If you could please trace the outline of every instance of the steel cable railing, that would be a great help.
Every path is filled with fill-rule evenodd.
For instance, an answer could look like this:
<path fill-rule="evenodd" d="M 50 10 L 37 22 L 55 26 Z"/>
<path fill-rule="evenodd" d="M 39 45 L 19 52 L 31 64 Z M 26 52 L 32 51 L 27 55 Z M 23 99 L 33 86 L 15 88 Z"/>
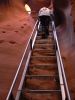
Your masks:
<path fill-rule="evenodd" d="M 56 32 L 54 21 L 52 21 L 52 25 L 54 38 L 56 43 L 57 48 L 59 57 L 61 67 L 63 79 L 64 81 L 65 88 L 67 99 L 67 100 L 71 100 L 71 99 L 68 86 L 66 77 L 63 64 L 60 51 L 58 41 L 57 37 Z"/>
<path fill-rule="evenodd" d="M 19 65 L 16 73 L 9 91 L 6 100 L 9 100 L 10 96 L 13 90 L 14 86 L 21 68 L 21 66 L 27 51 L 27 50 L 30 44 L 32 46 L 31 40 L 32 41 L 32 37 L 34 33 L 36 35 L 37 33 L 35 31 L 36 30 L 36 26 L 37 26 L 38 20 L 37 20 L 33 29 L 32 33 L 26 46 L 27 45 L 25 49 L 23 55 L 21 59 L 19 66 Z M 36 37 L 34 36 L 34 38 Z M 34 32 L 35 32 L 35 33 Z"/>

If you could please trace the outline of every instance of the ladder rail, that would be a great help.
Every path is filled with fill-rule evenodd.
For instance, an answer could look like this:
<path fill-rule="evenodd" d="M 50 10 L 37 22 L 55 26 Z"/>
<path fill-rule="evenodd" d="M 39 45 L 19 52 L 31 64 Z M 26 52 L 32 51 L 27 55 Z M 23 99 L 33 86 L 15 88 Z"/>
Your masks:
<path fill-rule="evenodd" d="M 62 74 L 62 72 L 60 66 L 61 66 L 60 63 L 58 52 L 59 51 L 56 51 L 57 61 L 59 74 L 60 84 L 61 90 L 62 100 L 65 100 L 66 98 L 65 90 L 64 85 Z"/>
<path fill-rule="evenodd" d="M 61 69 L 63 78 L 66 91 L 65 90 L 67 97 L 68 98 L 66 99 L 71 100 L 71 98 L 68 86 L 66 77 L 64 68 L 62 60 L 60 51 L 59 46 L 58 40 L 57 37 L 55 28 L 54 21 L 52 21 L 52 25 L 54 38 L 55 39 L 58 52 L 58 55 L 60 63 L 61 67 L 60 65 Z"/>
<path fill-rule="evenodd" d="M 19 99 L 21 92 L 22 91 L 18 91 L 22 89 L 23 84 L 25 77 L 28 66 L 29 60 L 31 55 L 31 51 L 30 51 L 27 59 L 26 62 L 23 73 L 21 79 L 18 90 L 15 100 L 19 100 Z"/>
<path fill-rule="evenodd" d="M 26 62 L 23 73 L 21 79 L 19 86 L 16 96 L 15 100 L 19 100 L 19 99 L 21 92 L 22 91 L 18 91 L 21 90 L 23 85 L 26 74 L 27 68 L 28 68 L 28 64 L 30 59 L 31 54 L 31 50 L 30 49 L 27 60 L 26 61 Z M 36 33 L 33 40 L 32 44 L 32 48 L 33 50 L 34 43 L 37 35 L 37 31 Z M 39 24 L 40 24 L 40 23 L 39 22 Z M 39 25 L 38 26 L 39 28 Z"/>
<path fill-rule="evenodd" d="M 20 62 L 17 70 L 14 78 L 10 88 L 8 94 L 6 98 L 6 100 L 9 100 L 10 96 L 11 95 L 16 81 L 21 68 L 24 58 L 28 49 L 28 48 L 30 44 L 32 48 L 33 47 L 32 42 L 31 44 L 33 34 L 34 34 L 38 21 L 39 20 L 37 20 L 34 27 L 30 37 L 26 47 L 23 54 Z M 36 31 L 33 41 L 35 40 L 35 37 L 37 33 Z"/>

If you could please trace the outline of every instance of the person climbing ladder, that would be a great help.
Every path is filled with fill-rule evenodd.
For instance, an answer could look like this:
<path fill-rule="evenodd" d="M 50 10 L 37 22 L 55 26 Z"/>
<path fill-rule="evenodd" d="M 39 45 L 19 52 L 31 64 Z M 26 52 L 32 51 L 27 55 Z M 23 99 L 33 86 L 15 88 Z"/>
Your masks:
<path fill-rule="evenodd" d="M 49 9 L 45 7 L 44 7 L 40 9 L 38 15 L 38 17 L 40 21 L 42 26 L 42 30 L 44 33 L 43 35 L 42 33 L 42 38 L 47 38 L 47 37 L 49 34 L 49 24 L 53 19 L 54 21 L 54 18 L 52 10 Z"/>

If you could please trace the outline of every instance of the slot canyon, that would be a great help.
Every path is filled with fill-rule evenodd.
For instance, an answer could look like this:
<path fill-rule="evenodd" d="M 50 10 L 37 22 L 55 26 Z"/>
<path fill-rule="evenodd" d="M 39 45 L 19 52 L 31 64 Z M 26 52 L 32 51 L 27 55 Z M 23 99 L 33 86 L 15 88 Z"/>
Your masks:
<path fill-rule="evenodd" d="M 35 24 L 37 18 L 36 16 L 39 14 L 35 14 L 31 12 L 29 15 L 25 8 L 25 4 L 27 4 L 31 9 L 31 11 L 36 11 L 38 12 L 40 8 L 45 7 L 49 7 L 47 8 L 53 9 L 54 13 L 55 22 L 56 30 L 57 35 L 60 49 L 63 62 L 67 80 L 72 100 L 75 100 L 75 1 L 73 0 L 52 0 L 52 3 L 51 0 L 0 0 L 0 100 L 5 100 L 11 85 L 17 70 L 19 64 L 22 57 L 24 51 L 29 39 Z M 22 68 L 19 74 L 19 78 L 17 80 L 15 88 L 13 92 L 14 92 L 14 96 L 15 96 L 21 77 L 23 69 Z M 36 17 L 36 19 L 34 18 Z"/>

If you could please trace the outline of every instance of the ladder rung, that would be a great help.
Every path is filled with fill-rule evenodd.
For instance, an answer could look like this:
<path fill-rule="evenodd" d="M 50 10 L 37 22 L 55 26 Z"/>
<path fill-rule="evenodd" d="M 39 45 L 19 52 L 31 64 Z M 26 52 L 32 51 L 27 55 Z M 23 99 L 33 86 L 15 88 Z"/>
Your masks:
<path fill-rule="evenodd" d="M 38 32 L 40 32 L 40 33 L 37 34 L 37 35 L 41 35 L 42 34 L 41 32 L 44 32 L 42 31 L 41 27 L 38 29 Z M 49 33 L 53 33 L 53 30 L 51 28 L 49 29 Z M 40 33 L 41 33 L 41 34 Z"/>
<path fill-rule="evenodd" d="M 52 93 L 61 92 L 61 90 L 60 90 L 21 90 L 22 92 L 29 93 L 49 93 L 54 92 Z M 20 90 L 19 89 L 19 91 L 20 91 Z"/>
<path fill-rule="evenodd" d="M 34 48 L 37 47 L 46 47 L 44 48 L 48 47 L 50 48 L 51 47 L 55 47 L 55 44 L 49 43 L 51 44 L 36 44 L 35 43 Z"/>
<path fill-rule="evenodd" d="M 52 41 L 49 39 L 48 40 L 44 39 L 42 40 L 36 40 L 36 42 L 47 42 L 45 41 L 50 42 Z"/>
<path fill-rule="evenodd" d="M 55 52 L 51 52 L 51 50 L 33 50 L 32 53 L 38 52 L 39 53 L 48 53 L 50 55 L 56 55 L 56 53 Z"/>
<path fill-rule="evenodd" d="M 44 49 L 43 50 L 41 49 L 35 49 L 37 50 L 33 50 L 33 52 L 38 52 L 36 51 L 42 52 L 40 51 L 44 52 L 47 51 L 48 52 L 52 52 L 50 53 L 54 52 L 55 54 L 56 50 L 46 49 L 48 50 Z"/>
<path fill-rule="evenodd" d="M 45 41 L 41 40 L 42 41 L 37 40 L 39 41 L 35 41 L 35 44 L 54 44 L 55 43 L 54 40 L 49 41 L 45 40 L 47 41 L 43 40 Z"/>
<path fill-rule="evenodd" d="M 51 44 L 36 44 L 33 46 L 45 46 L 56 45 L 53 43 L 49 43 Z"/>
<path fill-rule="evenodd" d="M 57 64 L 29 64 L 30 67 L 36 66 L 40 67 L 38 66 L 42 67 L 46 66 L 49 67 L 47 66 L 51 67 L 49 66 L 53 67 L 51 66 L 57 66 Z"/>
<path fill-rule="evenodd" d="M 49 33 L 48 38 L 54 38 L 53 35 L 54 34 L 50 34 Z M 39 38 L 43 36 L 38 36 L 35 38 Z M 38 34 L 43 34 L 41 33 L 40 33 Z M 43 38 L 43 40 L 44 40 L 44 39 Z"/>
<path fill-rule="evenodd" d="M 49 61 L 56 62 L 57 60 L 56 61 L 56 56 L 31 56 L 31 60 L 40 60 L 42 62 Z"/>
<path fill-rule="evenodd" d="M 55 53 L 48 52 L 44 51 L 46 52 L 40 51 L 38 51 L 37 52 L 42 53 L 49 53 L 49 55 L 55 55 Z M 35 50 L 34 52 L 33 50 L 33 53 L 36 52 Z"/>
<path fill-rule="evenodd" d="M 57 75 L 26 75 L 26 78 L 32 78 L 45 79 L 45 80 L 48 79 L 55 79 L 55 80 L 59 78 L 59 76 Z"/>
<path fill-rule="evenodd" d="M 49 70 L 54 68 L 55 70 L 57 68 L 57 64 L 29 64 L 29 68 L 35 68 L 42 69 Z"/>
<path fill-rule="evenodd" d="M 26 75 L 26 77 L 56 77 L 54 76 L 58 77 L 58 75 Z"/>
<path fill-rule="evenodd" d="M 45 39 L 42 39 L 42 36 L 38 36 L 37 35 L 36 40 L 41 40 L 39 39 L 43 40 Z M 54 36 L 50 35 L 47 37 L 47 41 L 49 39 L 53 39 L 53 37 Z"/>
<path fill-rule="evenodd" d="M 37 58 L 35 59 L 40 58 L 56 58 L 56 56 L 31 56 L 31 58 Z"/>

